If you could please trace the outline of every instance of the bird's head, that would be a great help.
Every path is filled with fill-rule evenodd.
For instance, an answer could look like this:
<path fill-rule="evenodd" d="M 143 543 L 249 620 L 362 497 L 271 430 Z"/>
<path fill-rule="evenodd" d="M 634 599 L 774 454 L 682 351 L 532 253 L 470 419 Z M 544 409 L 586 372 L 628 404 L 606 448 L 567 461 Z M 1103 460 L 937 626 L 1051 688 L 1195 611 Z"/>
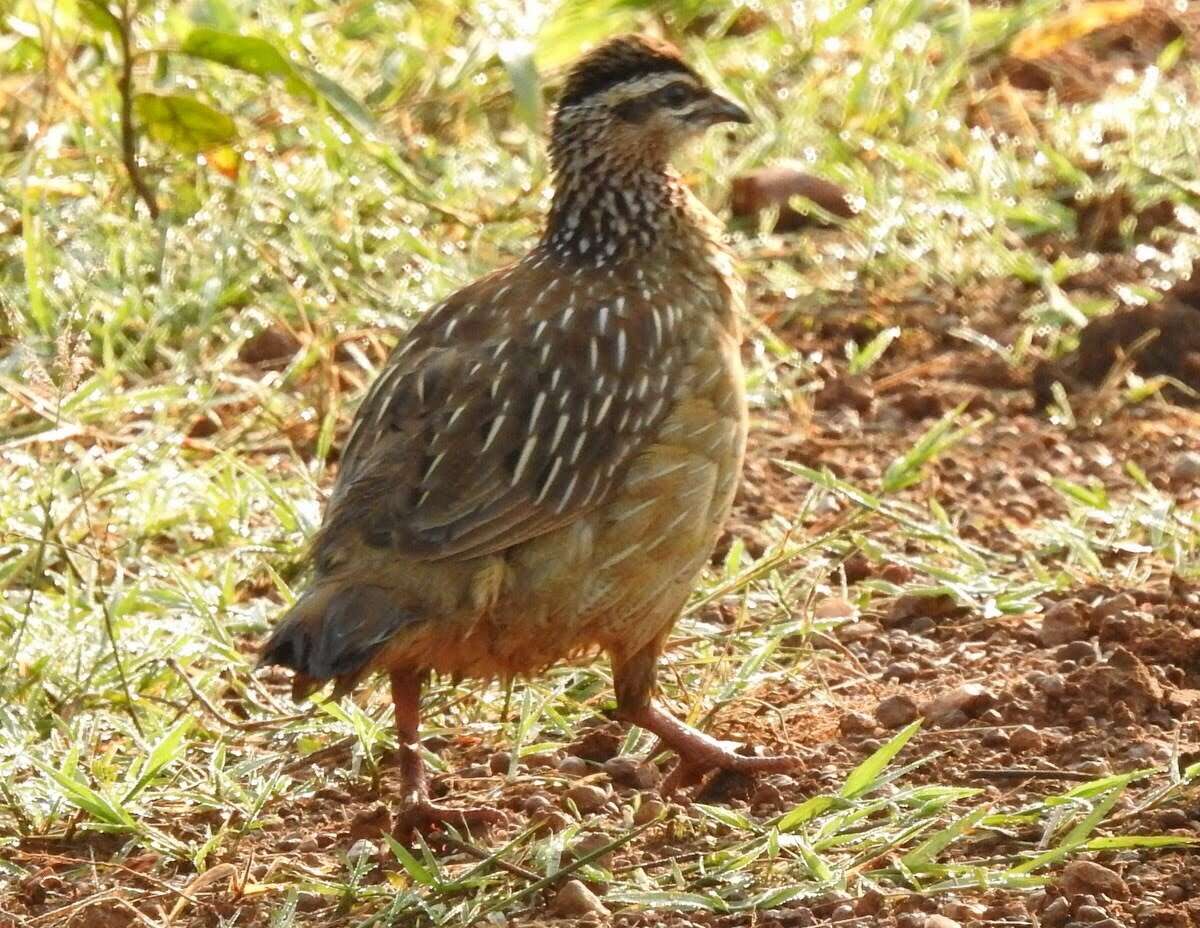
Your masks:
<path fill-rule="evenodd" d="M 671 45 L 644 35 L 626 35 L 609 40 L 581 58 L 570 70 L 558 102 L 551 135 L 551 156 L 557 168 L 565 168 L 573 154 L 585 162 L 598 155 L 615 155 L 622 160 L 664 163 L 676 147 L 714 125 L 727 122 L 748 123 L 750 118 L 740 106 L 713 91 Z"/>

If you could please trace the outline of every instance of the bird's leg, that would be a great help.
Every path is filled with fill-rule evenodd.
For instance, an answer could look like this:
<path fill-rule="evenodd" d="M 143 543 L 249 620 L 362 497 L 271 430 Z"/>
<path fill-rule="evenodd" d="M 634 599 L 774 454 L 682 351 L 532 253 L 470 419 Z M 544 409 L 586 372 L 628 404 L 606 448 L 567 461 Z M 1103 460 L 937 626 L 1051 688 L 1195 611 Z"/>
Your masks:
<path fill-rule="evenodd" d="M 654 704 L 652 699 L 659 648 L 656 643 L 625 660 L 613 659 L 614 679 L 618 705 L 616 717 L 645 729 L 658 736 L 662 744 L 678 753 L 679 761 L 663 783 L 663 792 L 667 794 L 700 781 L 709 771 L 722 770 L 746 774 L 784 772 L 795 769 L 802 764 L 801 758 L 791 755 L 756 756 L 738 751 L 745 746 L 732 742 L 719 740 L 684 723 Z"/>
<path fill-rule="evenodd" d="M 420 697 L 425 675 L 403 671 L 392 671 L 390 678 L 399 748 L 402 789 L 402 805 L 396 829 L 401 837 L 407 838 L 414 832 L 425 832 L 438 823 L 467 826 L 473 823 L 487 823 L 504 821 L 504 815 L 500 810 L 485 806 L 459 809 L 434 804 L 430 797 L 427 771 L 419 749 L 419 721 Z"/>

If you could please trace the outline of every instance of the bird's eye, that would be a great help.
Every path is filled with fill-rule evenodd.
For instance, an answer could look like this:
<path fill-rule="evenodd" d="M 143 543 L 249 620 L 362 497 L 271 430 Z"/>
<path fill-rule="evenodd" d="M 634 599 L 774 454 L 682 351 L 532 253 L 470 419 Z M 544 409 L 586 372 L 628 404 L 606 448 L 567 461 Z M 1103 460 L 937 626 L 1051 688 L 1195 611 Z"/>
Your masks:
<path fill-rule="evenodd" d="M 692 96 L 692 90 L 683 84 L 678 83 L 667 86 L 660 94 L 660 98 L 663 105 L 673 108 L 681 106 L 690 100 Z"/>

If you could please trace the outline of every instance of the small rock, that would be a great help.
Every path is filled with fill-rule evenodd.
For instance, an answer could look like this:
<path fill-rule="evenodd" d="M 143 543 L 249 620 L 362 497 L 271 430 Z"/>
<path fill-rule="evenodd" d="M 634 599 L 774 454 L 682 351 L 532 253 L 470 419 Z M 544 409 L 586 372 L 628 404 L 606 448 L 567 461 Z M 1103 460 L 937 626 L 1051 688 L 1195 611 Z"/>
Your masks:
<path fill-rule="evenodd" d="M 349 836 L 354 839 L 375 839 L 382 833 L 392 832 L 392 816 L 388 806 L 380 802 L 367 809 L 361 810 L 354 815 L 350 823 Z"/>
<path fill-rule="evenodd" d="M 355 861 L 361 858 L 369 858 L 375 855 L 377 851 L 375 844 L 371 841 L 366 839 L 360 839 L 351 846 L 347 852 L 347 858 L 351 861 Z"/>
<path fill-rule="evenodd" d="M 880 627 L 873 622 L 861 621 L 839 626 L 836 630 L 837 638 L 845 643 L 849 643 L 874 638 L 880 635 L 881 631 Z"/>
<path fill-rule="evenodd" d="M 1172 479 L 1180 483 L 1194 483 L 1200 481 L 1200 453 L 1193 451 L 1185 451 L 1178 455 L 1173 463 L 1171 473 Z"/>
<path fill-rule="evenodd" d="M 296 848 L 297 851 L 303 853 L 310 853 L 320 850 L 320 845 L 316 836 L 309 836 L 301 841 Z"/>
<path fill-rule="evenodd" d="M 1040 753 L 1044 746 L 1044 740 L 1039 732 L 1030 726 L 1024 724 L 1011 733 L 1008 743 L 1011 750 L 1015 753 Z"/>
<path fill-rule="evenodd" d="M 588 856 L 597 852 L 602 848 L 611 843 L 611 839 L 601 833 L 588 833 L 580 836 L 576 841 L 571 844 L 569 849 L 571 856 L 577 860 Z M 611 860 L 611 851 L 609 853 L 593 859 L 594 863 L 599 866 L 607 867 Z"/>
<path fill-rule="evenodd" d="M 659 817 L 667 808 L 666 804 L 660 800 L 651 798 L 643 801 L 634 813 L 633 820 L 635 825 L 642 825 Z"/>
<path fill-rule="evenodd" d="M 567 755 L 558 763 L 558 770 L 565 775 L 570 776 L 583 776 L 588 774 L 591 768 L 585 759 L 572 755 Z"/>
<path fill-rule="evenodd" d="M 1060 887 L 1067 896 L 1072 897 L 1089 893 L 1101 894 L 1111 899 L 1122 900 L 1129 900 L 1129 889 L 1121 876 L 1114 871 L 1096 862 L 1085 860 L 1075 860 L 1066 865 L 1059 880 Z"/>
<path fill-rule="evenodd" d="M 592 813 L 597 811 L 609 801 L 610 796 L 608 791 L 600 787 L 590 784 L 578 784 L 567 791 L 564 799 L 573 804 L 582 813 Z"/>
<path fill-rule="evenodd" d="M 924 714 L 937 724 L 943 724 L 956 713 L 960 713 L 968 718 L 976 717 L 993 705 L 996 700 L 993 693 L 978 683 L 964 683 L 935 697 L 924 708 Z"/>
<path fill-rule="evenodd" d="M 1106 919 L 1108 914 L 1104 909 L 1098 906 L 1089 904 L 1078 907 L 1075 913 L 1076 919 L 1087 924 L 1095 924 Z"/>
<path fill-rule="evenodd" d="M 1070 905 L 1067 899 L 1063 897 L 1058 897 L 1048 904 L 1040 916 L 1041 925 L 1051 928 L 1062 928 L 1070 917 Z"/>
<path fill-rule="evenodd" d="M 488 762 L 488 766 L 491 773 L 497 775 L 505 775 L 509 772 L 511 761 L 511 756 L 510 752 L 498 751 L 490 755 Z"/>
<path fill-rule="evenodd" d="M 548 812 L 554 807 L 546 796 L 541 794 L 534 794 L 525 799 L 522 805 L 523 810 L 530 815 L 535 815 Z"/>
<path fill-rule="evenodd" d="M 924 928 L 961 928 L 960 923 L 948 917 L 939 914 L 935 914 L 927 917 L 924 922 Z"/>
<path fill-rule="evenodd" d="M 1112 618 L 1123 618 L 1126 614 L 1137 612 L 1137 603 L 1134 597 L 1125 591 L 1106 598 L 1094 608 L 1094 615 L 1097 621 L 1102 621 Z"/>
<path fill-rule="evenodd" d="M 603 765 L 604 771 L 614 783 L 619 785 L 630 786 L 640 789 L 649 789 L 656 785 L 660 779 L 658 770 L 653 765 L 645 763 L 634 757 L 626 755 L 620 755 L 607 761 Z"/>
<path fill-rule="evenodd" d="M 274 325 L 260 331 L 248 339 L 239 347 L 238 356 L 242 362 L 265 367 L 281 367 L 299 351 L 301 343 L 292 332 L 280 325 Z"/>
<path fill-rule="evenodd" d="M 1039 634 L 1042 645 L 1047 648 L 1055 647 L 1085 638 L 1089 635 L 1089 623 L 1086 605 L 1077 599 L 1068 599 L 1057 603 L 1048 609 L 1043 617 Z"/>
<path fill-rule="evenodd" d="M 552 908 L 555 914 L 563 916 L 581 916 L 593 914 L 605 917 L 609 915 L 609 911 L 595 894 L 579 880 L 569 880 L 557 893 L 552 904 Z"/>
<path fill-rule="evenodd" d="M 864 713 L 853 711 L 849 711 L 842 716 L 839 722 L 839 732 L 843 735 L 856 735 L 869 734 L 876 729 L 875 721 Z"/>
<path fill-rule="evenodd" d="M 1097 655 L 1094 643 L 1089 640 L 1075 640 L 1057 648 L 1054 653 L 1054 659 L 1061 663 L 1072 662 L 1080 664 L 1097 660 Z"/>
<path fill-rule="evenodd" d="M 527 755 L 521 758 L 522 763 L 531 769 L 556 769 L 564 758 L 561 752 L 555 752 L 535 753 Z"/>
<path fill-rule="evenodd" d="M 916 678 L 919 672 L 919 667 L 914 663 L 910 661 L 897 661 L 888 665 L 883 674 L 883 680 L 893 679 L 901 683 L 906 683 L 910 682 Z"/>
<path fill-rule="evenodd" d="M 842 597 L 827 597 L 816 603 L 813 612 L 814 618 L 818 620 L 850 620 L 856 618 L 858 614 L 857 608 Z"/>
<path fill-rule="evenodd" d="M 875 717 L 881 726 L 887 729 L 896 729 L 908 724 L 915 720 L 919 713 L 918 706 L 912 698 L 905 694 L 897 694 L 886 698 L 879 703 L 875 711 Z"/>

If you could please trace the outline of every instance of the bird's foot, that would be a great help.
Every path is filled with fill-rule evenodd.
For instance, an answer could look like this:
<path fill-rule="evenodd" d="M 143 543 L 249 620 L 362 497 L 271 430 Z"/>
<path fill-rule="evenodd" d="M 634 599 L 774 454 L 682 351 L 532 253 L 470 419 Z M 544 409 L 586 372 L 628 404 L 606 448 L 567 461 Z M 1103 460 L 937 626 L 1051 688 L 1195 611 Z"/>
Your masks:
<path fill-rule="evenodd" d="M 657 735 L 663 747 L 673 749 L 679 755 L 679 762 L 664 780 L 661 789 L 664 795 L 670 796 L 676 791 L 698 784 L 714 771 L 720 771 L 747 776 L 758 774 L 788 772 L 803 766 L 802 758 L 792 755 L 755 755 L 748 746 L 720 740 L 687 725 L 651 704 L 630 712 L 623 712 L 622 717 Z"/>
<path fill-rule="evenodd" d="M 716 740 L 697 732 L 702 740 L 695 745 L 695 749 L 680 749 L 678 745 L 672 745 L 681 757 L 663 781 L 660 788 L 663 795 L 669 797 L 678 791 L 700 784 L 713 772 L 723 772 L 748 776 L 762 774 L 791 772 L 803 765 L 803 759 L 794 755 L 754 755 L 750 746 Z"/>
<path fill-rule="evenodd" d="M 469 830 L 473 826 L 494 824 L 506 821 L 506 817 L 500 809 L 484 805 L 460 808 L 441 805 L 434 802 L 427 797 L 409 797 L 394 820 L 394 833 L 398 839 L 409 840 L 416 834 L 426 835 L 445 826 Z"/>

